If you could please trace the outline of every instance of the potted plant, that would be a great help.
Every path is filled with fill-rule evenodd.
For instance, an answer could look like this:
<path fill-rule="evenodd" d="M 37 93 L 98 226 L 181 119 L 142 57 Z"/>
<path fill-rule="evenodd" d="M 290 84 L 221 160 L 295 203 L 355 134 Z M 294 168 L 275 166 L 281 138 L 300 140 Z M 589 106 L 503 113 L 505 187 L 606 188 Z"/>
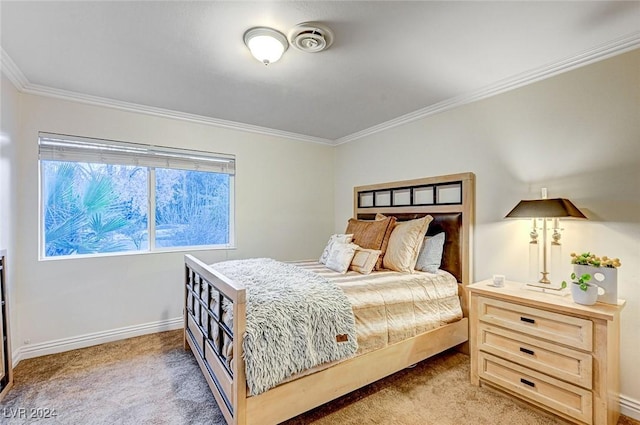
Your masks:
<path fill-rule="evenodd" d="M 582 274 L 579 278 L 574 271 L 571 275 L 572 282 L 571 291 L 574 302 L 585 305 L 592 305 L 596 303 L 598 296 L 598 286 L 594 284 L 588 283 L 591 279 L 591 275 L 587 273 Z M 566 286 L 566 282 L 564 280 L 562 285 Z"/>
<path fill-rule="evenodd" d="M 617 258 L 610 258 L 606 256 L 599 257 L 589 252 L 578 255 L 575 253 L 570 254 L 572 258 L 571 262 L 574 266 L 574 272 L 570 275 L 573 282 L 571 290 L 574 301 L 579 304 L 592 305 L 597 301 L 614 304 L 617 304 L 617 268 L 621 266 L 621 261 Z M 602 288 L 602 293 L 599 293 L 599 287 Z M 563 287 L 566 287 L 566 282 L 563 282 Z"/>

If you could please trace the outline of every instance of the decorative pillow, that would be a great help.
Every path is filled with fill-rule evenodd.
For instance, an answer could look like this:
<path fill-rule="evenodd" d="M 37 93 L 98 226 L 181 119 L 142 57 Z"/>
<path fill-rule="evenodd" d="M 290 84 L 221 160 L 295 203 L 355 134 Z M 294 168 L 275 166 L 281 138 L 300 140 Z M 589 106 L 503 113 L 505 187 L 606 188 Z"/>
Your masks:
<path fill-rule="evenodd" d="M 326 262 L 326 267 L 340 273 L 346 273 L 356 252 L 358 245 L 351 243 L 345 243 L 335 242 L 332 247 Z"/>
<path fill-rule="evenodd" d="M 380 250 L 381 254 L 378 259 L 375 269 L 377 270 L 382 269 L 382 259 L 384 255 L 390 235 L 396 220 L 395 217 L 385 217 L 384 219 L 371 221 L 363 220 L 350 219 L 345 233 L 353 234 L 353 242 L 357 244 L 362 248 Z"/>
<path fill-rule="evenodd" d="M 445 232 L 441 232 L 433 236 L 426 236 L 415 266 L 415 270 L 425 271 L 431 273 L 436 273 L 439 268 L 440 268 L 441 264 L 445 239 Z"/>
<path fill-rule="evenodd" d="M 336 242 L 343 243 L 350 243 L 353 238 L 353 234 L 333 234 L 330 238 L 319 260 L 320 264 L 326 264 L 326 262 L 332 247 Z"/>
<path fill-rule="evenodd" d="M 363 274 L 370 274 L 376 264 L 381 252 L 380 250 L 376 250 L 368 249 L 358 248 L 351 262 L 350 269 Z"/>
<path fill-rule="evenodd" d="M 383 257 L 387 249 L 389 240 L 393 230 L 396 224 L 397 218 L 395 217 L 391 217 L 392 221 L 391 225 L 388 228 L 383 240 L 383 243 L 381 249 L 382 252 L 380 256 L 376 265 L 376 270 L 380 270 L 384 269 L 383 264 Z M 382 220 L 390 218 L 380 213 L 376 213 L 375 220 Z"/>
<path fill-rule="evenodd" d="M 397 271 L 411 273 L 414 269 L 429 223 L 433 220 L 432 216 L 428 215 L 422 218 L 404 222 L 400 222 L 396 224 L 390 237 L 386 252 L 383 259 L 383 265 L 385 268 Z"/>

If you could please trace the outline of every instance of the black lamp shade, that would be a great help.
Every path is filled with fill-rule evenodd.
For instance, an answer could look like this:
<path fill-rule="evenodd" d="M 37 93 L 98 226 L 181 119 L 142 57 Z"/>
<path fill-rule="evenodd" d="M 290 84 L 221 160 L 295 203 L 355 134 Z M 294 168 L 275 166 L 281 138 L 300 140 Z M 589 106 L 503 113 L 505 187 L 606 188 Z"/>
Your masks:
<path fill-rule="evenodd" d="M 588 218 L 570 201 L 562 198 L 553 199 L 521 200 L 504 218 L 577 218 L 584 219 Z"/>

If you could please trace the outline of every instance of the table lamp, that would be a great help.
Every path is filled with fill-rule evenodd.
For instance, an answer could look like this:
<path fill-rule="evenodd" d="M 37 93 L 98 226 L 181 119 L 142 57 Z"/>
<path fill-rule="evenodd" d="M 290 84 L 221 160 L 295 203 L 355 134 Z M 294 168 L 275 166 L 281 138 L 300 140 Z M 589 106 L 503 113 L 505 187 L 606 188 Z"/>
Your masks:
<path fill-rule="evenodd" d="M 559 218 L 575 218 L 584 219 L 588 218 L 570 201 L 562 198 L 546 199 L 546 189 L 543 189 L 543 199 L 529 200 L 521 200 L 504 218 L 526 218 L 533 219 L 533 229 L 530 233 L 531 240 L 530 244 L 537 244 L 537 218 L 543 219 L 543 269 L 541 272 L 542 278 L 536 283 L 530 283 L 529 285 L 550 289 L 558 290 L 562 289 L 560 284 L 552 284 L 548 278 L 547 261 L 547 219 L 553 219 L 553 228 L 554 232 L 552 236 L 554 245 L 560 245 L 560 235 Z"/>

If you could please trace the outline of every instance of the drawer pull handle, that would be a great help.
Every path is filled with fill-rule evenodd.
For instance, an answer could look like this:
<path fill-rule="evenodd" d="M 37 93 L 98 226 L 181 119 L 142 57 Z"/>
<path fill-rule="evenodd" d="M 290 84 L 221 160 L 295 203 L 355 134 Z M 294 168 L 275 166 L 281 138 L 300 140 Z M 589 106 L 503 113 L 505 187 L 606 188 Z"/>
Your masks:
<path fill-rule="evenodd" d="M 535 387 L 535 383 L 521 377 L 520 382 L 531 387 Z"/>
<path fill-rule="evenodd" d="M 535 353 L 534 351 L 523 347 L 520 347 L 520 351 L 529 355 L 534 355 Z"/>
<path fill-rule="evenodd" d="M 534 324 L 535 322 L 535 320 L 530 318 L 524 317 L 520 317 L 520 320 L 524 322 Z"/>

